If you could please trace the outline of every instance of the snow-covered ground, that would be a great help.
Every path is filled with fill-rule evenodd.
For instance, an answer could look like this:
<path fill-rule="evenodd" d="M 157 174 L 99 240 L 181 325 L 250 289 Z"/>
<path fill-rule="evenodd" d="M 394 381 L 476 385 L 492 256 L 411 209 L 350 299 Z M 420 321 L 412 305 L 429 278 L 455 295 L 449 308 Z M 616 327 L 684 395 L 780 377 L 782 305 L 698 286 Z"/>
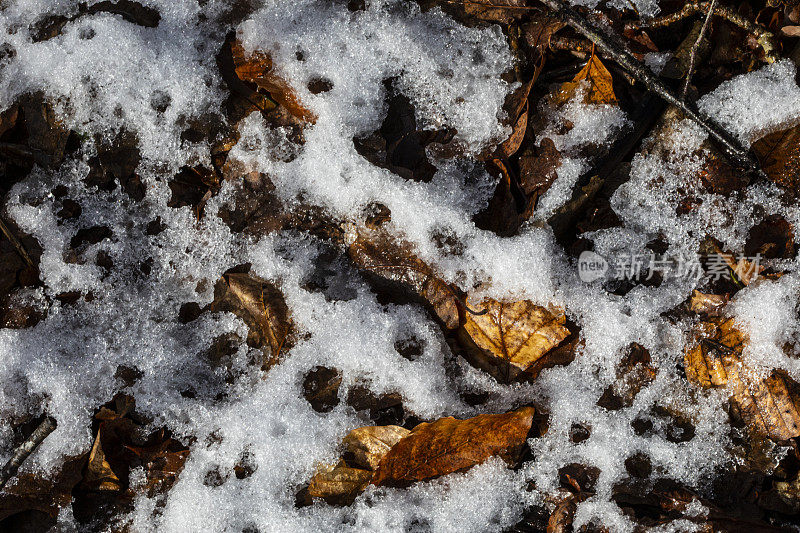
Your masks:
<path fill-rule="evenodd" d="M 0 418 L 47 410 L 59 426 L 25 465 L 27 471 L 56 469 L 63 457 L 90 448 L 89 421 L 96 408 L 125 387 L 114 375 L 119 365 L 138 368 L 144 375 L 124 391 L 135 396 L 138 409 L 179 436 L 194 437 L 189 460 L 162 508 L 140 495 L 130 518 L 133 531 L 317 531 L 326 530 L 407 531 L 416 525 L 438 531 L 498 531 L 519 521 L 524 509 L 558 487 L 558 468 L 573 462 L 600 468 L 594 496 L 579 506 L 575 526 L 597 519 L 617 532 L 633 527 L 610 500 L 612 487 L 625 473 L 624 460 L 638 451 L 650 456 L 654 471 L 697 487 L 730 459 L 725 451 L 729 433 L 724 392 L 696 390 L 678 371 L 690 323 L 663 316 L 698 289 L 696 280 L 668 279 L 658 287 L 638 286 L 621 297 L 584 282 L 545 224 L 532 224 L 506 239 L 476 228 L 471 218 L 486 199 L 492 180 L 470 156 L 507 137 L 502 106 L 513 86 L 501 80 L 514 61 L 499 27 L 466 28 L 436 9 L 422 13 L 414 2 L 371 0 L 364 11 L 349 11 L 345 2 L 304 0 L 267 2 L 236 27 L 245 49 L 269 51 L 278 70 L 317 117 L 298 146 L 254 112 L 240 124 L 241 139 L 229 156 L 271 177 L 278 195 L 291 204 L 299 197 L 341 219 L 356 219 L 371 201 L 391 209 L 390 231 L 404 236 L 445 279 L 466 290 L 481 282 L 484 295 L 560 305 L 581 329 L 582 347 L 573 363 L 544 371 L 534 383 L 503 385 L 451 355 L 439 329 L 415 306 L 382 305 L 359 277 L 344 277 L 343 299 L 304 289 L 322 245 L 311 235 L 288 231 L 257 237 L 232 233 L 216 214 L 232 199 L 231 183 L 209 201 L 199 222 L 189 207 L 170 208 L 168 179 L 185 166 L 210 162 L 210 146 L 181 139 L 188 119 L 217 110 L 226 90 L 214 60 L 228 29 L 221 20 L 228 1 L 147 0 L 162 16 L 156 28 L 141 27 L 109 13 L 79 17 L 54 38 L 32 43 L 29 26 L 45 14 L 74 12 L 76 3 L 66 0 L 17 0 L 0 8 L 0 35 L 17 53 L 0 69 L 0 109 L 27 92 L 42 91 L 55 105 L 62 121 L 85 138 L 84 159 L 69 159 L 56 171 L 37 168 L 11 191 L 5 208 L 12 219 L 41 243 L 41 288 L 27 290 L 27 299 L 47 308 L 47 317 L 32 329 L 0 330 Z M 340 398 L 358 384 L 376 393 L 399 392 L 407 411 L 422 419 L 505 411 L 532 401 L 550 413 L 548 433 L 530 442 L 535 458 L 517 472 L 496 461 L 405 489 L 370 488 L 351 507 L 295 507 L 295 494 L 319 464 L 335 461 L 341 437 L 367 421 L 343 402 L 327 413 L 316 413 L 302 395 L 303 375 L 317 365 L 339 368 L 343 377 Z M 773 212 L 800 223 L 800 208 L 785 201 L 774 186 L 751 185 L 721 202 L 708 193 L 700 210 L 676 215 L 679 192 L 701 163 L 703 133 L 687 121 L 673 129 L 668 150 L 635 155 L 630 178 L 611 201 L 624 225 L 590 234 L 598 254 L 641 253 L 656 234 L 664 235 L 670 253 L 694 255 L 703 236 L 714 236 L 731 250 L 740 250 L 751 227 Z M 228 268 L 245 263 L 282 290 L 301 338 L 278 365 L 265 374 L 249 363 L 252 349 L 243 342 L 232 357 L 235 381 L 197 357 L 217 336 L 232 331 L 246 338 L 246 325 L 229 313 L 207 313 L 186 325 L 177 319 L 182 303 L 211 303 L 214 283 Z M 459 161 L 432 159 L 439 170 L 430 183 L 412 182 L 370 163 L 356 152 L 352 139 L 381 127 L 388 77 L 413 102 L 421 127 L 454 127 L 465 154 Z M 800 94 L 793 64 L 783 61 L 729 81 L 700 102 L 745 141 L 800 120 Z M 800 380 L 800 367 L 781 348 L 799 334 L 795 306 L 800 286 L 796 262 L 785 262 L 782 279 L 739 291 L 732 306 L 754 343 L 747 360 L 766 369 L 780 367 Z M 95 133 L 111 138 L 122 128 L 137 135 L 142 156 L 137 171 L 147 190 L 143 200 L 135 203 L 123 190 L 99 191 L 84 183 Z M 609 412 L 595 403 L 616 377 L 615 367 L 633 341 L 649 349 L 658 373 L 627 408 Z M 627 122 L 623 112 L 573 101 L 556 120 L 570 120 L 573 130 L 555 140 L 561 149 L 602 141 Z M 689 406 L 695 437 L 674 443 L 660 430 L 637 434 L 630 422 L 651 415 L 654 405 Z M 585 163 L 568 157 L 541 209 L 554 210 L 564 203 Z M 85 262 L 68 261 L 64 254 L 78 229 L 100 225 L 110 227 L 112 236 L 84 251 Z M 246 450 L 258 465 L 252 476 L 211 487 L 203 483 L 209 470 L 231 468 Z M 79 218 L 60 223 L 61 200 L 51 193 L 58 184 L 83 208 Z M 425 351 L 414 362 L 401 357 L 393 346 L 398 338 L 422 339 Z M 444 230 L 463 244 L 462 254 L 444 254 L 431 236 Z M 92 292 L 94 299 L 62 307 L 52 296 L 67 291 Z M 490 391 L 490 402 L 477 408 L 465 404 L 458 392 Z M 307 83 L 321 76 L 333 82 L 331 91 L 311 95 Z M 589 439 L 572 444 L 569 431 L 576 424 L 592 428 Z M 102 248 L 116 266 L 108 276 L 94 261 Z M 0 458 L 7 459 L 10 430 L 0 423 Z M 167 228 L 154 236 L 145 230 L 158 217 Z M 165 111 L 155 110 L 153 98 L 170 102 Z M 73 521 L 67 508 L 60 517 L 65 529 Z M 149 259 L 150 275 L 142 275 L 139 264 Z M 639 10 L 655 13 L 655 3 L 645 2 Z M 190 386 L 198 391 L 191 399 L 180 394 Z"/>

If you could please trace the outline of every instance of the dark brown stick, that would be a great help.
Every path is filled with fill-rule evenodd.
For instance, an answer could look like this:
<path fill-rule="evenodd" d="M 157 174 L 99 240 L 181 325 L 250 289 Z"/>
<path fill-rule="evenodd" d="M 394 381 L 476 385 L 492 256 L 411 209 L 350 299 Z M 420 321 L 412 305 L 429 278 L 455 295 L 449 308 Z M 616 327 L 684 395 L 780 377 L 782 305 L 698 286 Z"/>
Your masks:
<path fill-rule="evenodd" d="M 15 476 L 19 468 L 22 464 L 41 443 L 46 437 L 56 429 L 57 425 L 56 420 L 50 416 L 46 416 L 43 420 L 28 438 L 28 439 L 15 449 L 11 457 L 0 471 L 0 490 L 4 487 L 9 480 Z"/>
<path fill-rule="evenodd" d="M 715 10 L 717 0 L 711 0 L 706 16 L 698 36 L 691 49 L 689 64 L 683 88 L 681 99 L 686 102 L 688 91 L 695 68 L 696 61 L 696 57 L 706 33 Z"/>
<path fill-rule="evenodd" d="M 26 250 L 22 244 L 4 222 L 0 217 L 0 231 L 12 244 L 15 248 L 17 252 L 25 262 L 28 266 L 32 267 L 35 265 Z"/>

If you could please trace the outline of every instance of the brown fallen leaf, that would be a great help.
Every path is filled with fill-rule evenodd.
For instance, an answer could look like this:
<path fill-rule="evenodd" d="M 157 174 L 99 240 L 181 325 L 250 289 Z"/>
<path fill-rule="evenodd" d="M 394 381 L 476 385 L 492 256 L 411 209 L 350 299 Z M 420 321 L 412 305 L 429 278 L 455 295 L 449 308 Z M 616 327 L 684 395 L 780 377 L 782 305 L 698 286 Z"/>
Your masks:
<path fill-rule="evenodd" d="M 333 505 L 346 505 L 352 503 L 358 495 L 362 493 L 369 484 L 373 476 L 373 472 L 365 469 L 349 467 L 344 461 L 340 461 L 336 466 L 323 466 L 319 468 L 312 478 L 307 489 L 303 495 L 312 498 L 320 498 Z"/>
<path fill-rule="evenodd" d="M 468 298 L 467 305 L 472 308 L 489 311 L 482 315 L 467 314 L 462 328 L 458 332 L 460 342 L 476 362 L 478 366 L 490 372 L 494 377 L 503 382 L 508 382 L 527 377 L 535 377 L 542 368 L 543 358 L 572 334 L 565 325 L 566 319 L 564 312 L 554 307 L 548 308 L 536 305 L 527 300 L 503 302 L 488 298 L 478 301 Z"/>
<path fill-rule="evenodd" d="M 512 22 L 516 19 L 525 15 L 528 10 L 522 9 L 513 9 L 516 7 L 522 7 L 526 6 L 525 0 L 457 0 L 450 4 L 460 5 L 463 9 L 465 14 L 482 21 L 493 22 L 508 24 Z"/>
<path fill-rule="evenodd" d="M 727 387 L 731 394 L 731 399 L 743 419 L 756 433 L 778 441 L 786 440 L 800 435 L 800 386 L 783 371 L 775 370 L 766 378 L 759 377 L 743 364 L 741 359 L 742 351 L 748 340 L 745 334 L 735 326 L 734 319 L 717 318 L 701 323 L 699 327 L 699 341 L 685 351 L 685 364 L 687 379 L 705 388 L 716 387 Z"/>
<path fill-rule="evenodd" d="M 774 132 L 767 135 L 753 143 L 752 149 L 760 161 L 762 169 L 773 183 L 794 193 L 800 183 L 800 124 L 791 128 Z"/>
<path fill-rule="evenodd" d="M 125 448 L 133 453 L 145 469 L 146 481 L 144 486 L 147 496 L 151 498 L 158 494 L 166 493 L 177 480 L 189 455 L 189 449 L 176 440 L 166 436 L 162 429 L 160 438 L 154 444 L 147 446 L 136 446 L 126 445 Z"/>
<path fill-rule="evenodd" d="M 368 426 L 352 430 L 343 440 L 344 450 L 344 458 L 347 464 L 374 471 L 383 457 L 398 441 L 410 433 L 410 431 L 402 427 L 394 425 L 386 426 Z"/>
<path fill-rule="evenodd" d="M 270 55 L 259 50 L 248 55 L 238 40 L 230 41 L 230 47 L 236 74 L 242 81 L 252 83 L 265 91 L 279 104 L 283 106 L 294 116 L 304 121 L 312 123 L 316 120 L 315 115 L 306 107 L 302 103 L 288 82 L 275 73 L 275 66 Z"/>
<path fill-rule="evenodd" d="M 727 265 L 736 280 L 740 281 L 744 285 L 748 285 L 759 278 L 765 267 L 759 263 L 754 262 L 744 257 L 737 258 L 734 254 L 722 251 L 719 247 L 714 246 L 714 251 L 719 258 Z"/>
<path fill-rule="evenodd" d="M 76 456 L 66 457 L 60 467 L 46 477 L 29 473 L 19 473 L 0 493 L 0 519 L 3 527 L 14 521 L 14 515 L 19 515 L 20 519 L 15 522 L 22 522 L 26 515 L 33 513 L 46 513 L 53 521 L 53 526 L 61 508 L 69 506 L 71 502 L 73 489 L 82 480 L 81 471 L 86 463 L 87 453 Z M 8 531 L 16 531 L 11 527 Z"/>
<path fill-rule="evenodd" d="M 617 380 L 606 389 L 596 404 L 612 411 L 631 406 L 637 394 L 656 378 L 656 370 L 651 363 L 649 351 L 639 344 L 633 343 L 617 367 Z"/>
<path fill-rule="evenodd" d="M 498 146 L 498 154 L 504 158 L 508 158 L 518 151 L 522 143 L 527 129 L 528 119 L 528 111 L 529 107 L 528 100 L 531 88 L 540 73 L 544 62 L 540 62 L 530 80 L 524 84 L 512 94 L 507 102 L 506 108 L 512 120 L 512 132 L 508 139 Z"/>
<path fill-rule="evenodd" d="M 402 486 L 455 472 L 462 471 L 484 462 L 491 457 L 499 457 L 512 466 L 518 461 L 523 450 L 532 424 L 535 411 L 532 407 L 524 407 L 515 411 L 495 415 L 483 414 L 463 421 L 450 417 L 440 419 L 432 423 L 423 423 L 414 428 L 411 433 L 395 444 L 381 460 L 372 482 L 379 486 Z"/>
<path fill-rule="evenodd" d="M 263 366 L 266 370 L 277 363 L 281 355 L 294 343 L 294 330 L 289 310 L 279 289 L 275 285 L 252 274 L 237 272 L 230 272 L 223 275 L 215 290 L 215 299 L 210 308 L 215 310 L 232 312 L 244 320 L 249 327 L 248 344 L 255 347 L 263 347 L 266 352 Z"/>
<path fill-rule="evenodd" d="M 101 442 L 101 435 L 105 424 L 101 423 L 89 456 L 83 483 L 89 490 L 106 491 L 120 491 L 122 487 L 119 478 L 107 460 Z"/>
<path fill-rule="evenodd" d="M 576 75 L 572 81 L 563 83 L 559 91 L 555 96 L 555 103 L 564 103 L 573 97 L 584 82 L 588 82 L 588 89 L 584 96 L 584 103 L 591 104 L 605 104 L 612 105 L 617 104 L 617 99 L 613 89 L 613 80 L 611 74 L 595 53 L 593 52 L 588 62 Z"/>
<path fill-rule="evenodd" d="M 405 436 L 409 434 L 409 430 L 398 426 L 370 426 L 353 429 L 343 440 L 343 458 L 335 465 L 326 465 L 319 467 L 306 488 L 297 496 L 305 504 L 310 504 L 313 498 L 320 498 L 331 504 L 338 505 L 349 505 L 369 484 L 380 461 L 391 448 Z"/>
<path fill-rule="evenodd" d="M 729 299 L 729 295 L 706 294 L 694 289 L 690 302 L 690 308 L 693 312 L 711 317 L 719 316 L 727 303 Z"/>
<path fill-rule="evenodd" d="M 434 270 L 415 255 L 411 244 L 393 237 L 387 231 L 362 228 L 351 232 L 351 243 L 348 248 L 348 255 L 357 268 L 377 276 L 379 279 L 372 279 L 379 289 L 391 293 L 399 299 L 409 299 L 403 292 L 410 292 L 432 308 L 436 315 L 447 328 L 454 329 L 459 326 L 459 305 L 454 288 L 437 276 Z"/>

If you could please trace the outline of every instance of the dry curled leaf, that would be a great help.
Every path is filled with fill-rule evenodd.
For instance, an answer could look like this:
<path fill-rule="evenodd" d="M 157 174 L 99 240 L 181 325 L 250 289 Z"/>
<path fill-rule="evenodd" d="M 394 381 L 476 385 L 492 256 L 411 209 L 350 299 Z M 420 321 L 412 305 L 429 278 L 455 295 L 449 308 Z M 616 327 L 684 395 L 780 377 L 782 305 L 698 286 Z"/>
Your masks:
<path fill-rule="evenodd" d="M 101 423 L 89 456 L 83 482 L 89 490 L 108 491 L 118 491 L 122 489 L 119 477 L 115 473 L 107 460 L 101 443 L 102 433 L 105 425 Z"/>
<path fill-rule="evenodd" d="M 312 498 L 320 498 L 331 504 L 340 505 L 346 505 L 352 502 L 369 484 L 373 476 L 373 471 L 347 466 L 344 461 L 340 461 L 337 465 L 320 467 L 312 478 L 306 491 L 308 496 Z"/>
<path fill-rule="evenodd" d="M 233 40 L 230 44 L 230 49 L 233 60 L 236 76 L 244 82 L 251 83 L 268 93 L 273 100 L 284 107 L 294 116 L 304 121 L 313 123 L 316 119 L 313 113 L 306 107 L 302 103 L 288 82 L 275 73 L 275 67 L 269 53 L 258 51 L 248 54 L 238 40 Z"/>
<path fill-rule="evenodd" d="M 701 338 L 697 344 L 687 349 L 685 355 L 686 376 L 689 380 L 705 388 L 716 387 L 727 387 L 731 394 L 731 399 L 743 419 L 757 433 L 778 441 L 786 440 L 800 435 L 800 386 L 782 371 L 776 370 L 764 379 L 742 363 L 742 351 L 748 340 L 745 334 L 736 327 L 733 320 L 720 318 L 701 323 Z"/>
<path fill-rule="evenodd" d="M 488 298 L 481 301 L 467 300 L 467 305 L 473 309 L 486 310 L 485 314 L 479 315 L 467 314 L 463 328 L 459 331 L 459 339 L 473 358 L 477 357 L 476 364 L 504 382 L 513 381 L 525 374 L 533 378 L 542 367 L 544 357 L 571 335 L 570 330 L 565 326 L 566 318 L 564 312 L 556 308 L 548 308 L 536 305 L 527 300 L 504 302 Z"/>
<path fill-rule="evenodd" d="M 480 20 L 507 24 L 512 22 L 517 18 L 526 14 L 526 10 L 522 9 L 515 9 L 526 5 L 525 0 L 466 0 L 462 2 L 460 0 L 453 3 L 462 5 L 465 13 Z"/>
<path fill-rule="evenodd" d="M 331 504 L 344 505 L 351 503 L 369 484 L 380 461 L 393 446 L 404 437 L 409 434 L 409 430 L 398 426 L 391 425 L 387 426 L 368 426 L 352 430 L 343 440 L 343 458 L 335 466 L 327 465 L 319 467 L 309 483 L 308 487 L 301 493 L 306 502 L 312 498 L 320 498 Z"/>
<path fill-rule="evenodd" d="M 289 311 L 282 294 L 274 284 L 250 274 L 234 272 L 224 274 L 220 283 L 218 284 L 212 309 L 232 312 L 244 320 L 249 329 L 248 343 L 252 346 L 262 347 L 270 353 L 265 355 L 264 367 L 269 369 L 292 344 L 294 330 Z"/>
<path fill-rule="evenodd" d="M 563 83 L 555 98 L 556 103 L 562 103 L 567 101 L 575 95 L 584 82 L 588 82 L 588 87 L 584 97 L 584 103 L 591 104 L 607 104 L 612 105 L 617 103 L 617 99 L 613 89 L 613 80 L 611 74 L 594 52 L 587 63 L 570 82 Z"/>
<path fill-rule="evenodd" d="M 390 293 L 402 300 L 404 295 L 396 294 L 409 290 L 424 302 L 430 305 L 434 312 L 447 328 L 454 329 L 459 325 L 458 300 L 452 287 L 437 276 L 434 270 L 414 254 L 411 244 L 394 238 L 385 231 L 363 229 L 355 231 L 348 249 L 348 255 L 357 267 L 380 278 L 384 283 L 379 283 L 380 289 Z"/>
<path fill-rule="evenodd" d="M 350 465 L 370 470 L 375 470 L 383 456 L 401 439 L 410 433 L 408 429 L 394 425 L 386 426 L 368 426 L 356 429 L 350 432 L 343 440 L 345 461 Z"/>
<path fill-rule="evenodd" d="M 728 295 L 707 294 L 696 290 L 694 290 L 690 302 L 690 310 L 696 313 L 709 316 L 719 316 L 729 299 Z"/>
<path fill-rule="evenodd" d="M 517 462 L 523 450 L 532 424 L 535 411 L 532 407 L 525 407 L 503 414 L 483 414 L 463 421 L 450 417 L 440 419 L 432 423 L 421 423 L 408 435 L 395 444 L 382 459 L 373 479 L 374 485 L 402 486 L 467 469 L 484 462 L 491 457 L 499 457 L 511 465 Z"/>

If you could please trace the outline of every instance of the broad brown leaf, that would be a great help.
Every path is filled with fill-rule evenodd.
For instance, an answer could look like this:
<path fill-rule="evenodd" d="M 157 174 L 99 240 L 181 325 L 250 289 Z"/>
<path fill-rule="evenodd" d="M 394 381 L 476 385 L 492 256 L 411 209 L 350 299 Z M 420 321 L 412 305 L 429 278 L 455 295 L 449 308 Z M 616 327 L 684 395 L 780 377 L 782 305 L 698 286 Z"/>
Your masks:
<path fill-rule="evenodd" d="M 232 312 L 244 320 L 250 329 L 248 344 L 269 349 L 269 354 L 265 354 L 264 368 L 270 368 L 293 343 L 294 330 L 289 311 L 282 294 L 274 284 L 250 274 L 235 272 L 224 274 L 220 283 L 218 284 L 212 309 Z"/>
<path fill-rule="evenodd" d="M 459 338 L 468 350 L 474 354 L 478 350 L 478 355 L 484 355 L 489 370 L 499 381 L 513 381 L 525 373 L 533 374 L 537 364 L 545 355 L 564 341 L 572 332 L 565 326 L 566 318 L 564 312 L 556 308 L 549 308 L 538 306 L 527 300 L 504 302 L 487 298 L 481 301 L 466 300 L 470 308 L 489 311 L 482 315 L 467 314 L 463 328 L 459 331 Z"/>
<path fill-rule="evenodd" d="M 782 371 L 774 370 L 766 379 L 753 374 L 752 370 L 743 365 L 741 358 L 743 348 L 748 341 L 746 335 L 737 328 L 733 319 L 712 319 L 700 324 L 701 338 L 697 344 L 687 349 L 685 355 L 686 374 L 688 379 L 704 388 L 717 387 L 728 387 L 734 405 L 754 432 L 778 441 L 786 440 L 800 435 L 800 400 L 798 384 Z"/>
<path fill-rule="evenodd" d="M 350 504 L 366 487 L 372 479 L 373 473 L 380 461 L 395 444 L 410 432 L 406 429 L 398 426 L 391 425 L 387 426 L 368 426 L 352 430 L 343 440 L 343 458 L 335 466 L 327 465 L 319 467 L 306 488 L 301 494 L 308 504 L 310 498 L 320 498 L 331 504 L 340 505 Z"/>
<path fill-rule="evenodd" d="M 589 86 L 584 96 L 584 103 L 597 104 L 607 104 L 612 105 L 617 103 L 617 99 L 613 89 L 613 82 L 611 74 L 596 54 L 593 53 L 586 65 L 575 76 L 572 81 L 563 83 L 555 98 L 556 103 L 566 102 L 574 96 L 584 81 L 588 82 Z"/>
<path fill-rule="evenodd" d="M 352 241 L 348 249 L 348 255 L 357 267 L 378 276 L 384 280 L 411 291 L 430 305 L 437 316 L 448 329 L 455 329 L 459 324 L 459 306 L 453 288 L 437 276 L 434 270 L 415 255 L 410 243 L 394 238 L 385 231 L 362 228 L 355 231 L 351 237 Z M 397 287 L 387 286 L 381 288 L 391 292 L 397 292 Z"/>
<path fill-rule="evenodd" d="M 373 481 L 374 485 L 402 486 L 459 471 L 465 470 L 496 456 L 513 465 L 520 457 L 533 421 L 534 409 L 529 406 L 508 413 L 491 415 L 484 414 L 463 421 L 450 417 L 419 425 L 407 436 L 394 445 L 380 462 Z"/>
<path fill-rule="evenodd" d="M 58 516 L 60 509 L 71 504 L 73 488 L 82 480 L 81 471 L 86 463 L 87 453 L 77 456 L 67 457 L 58 469 L 47 478 L 28 473 L 19 473 L 0 493 L 0 519 L 5 526 L 5 520 L 15 514 L 25 511 L 38 511 L 46 513 L 54 519 Z"/>

